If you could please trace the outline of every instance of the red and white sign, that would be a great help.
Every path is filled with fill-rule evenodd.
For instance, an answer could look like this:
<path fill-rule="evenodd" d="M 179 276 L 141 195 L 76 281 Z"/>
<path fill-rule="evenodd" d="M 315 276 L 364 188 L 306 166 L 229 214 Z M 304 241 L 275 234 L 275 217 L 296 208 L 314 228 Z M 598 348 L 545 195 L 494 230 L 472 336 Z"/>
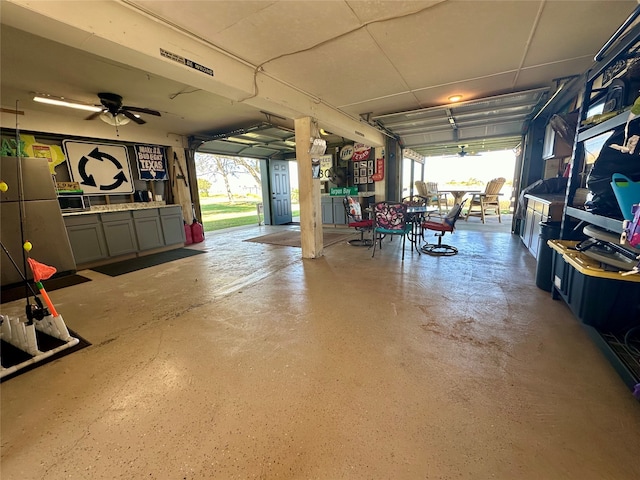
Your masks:
<path fill-rule="evenodd" d="M 376 172 L 371 178 L 375 181 L 380 181 L 384 179 L 384 158 L 380 158 L 376 159 Z"/>
<path fill-rule="evenodd" d="M 371 147 L 361 143 L 355 143 L 353 147 L 354 151 L 352 159 L 354 161 L 358 161 L 367 160 L 370 154 Z"/>

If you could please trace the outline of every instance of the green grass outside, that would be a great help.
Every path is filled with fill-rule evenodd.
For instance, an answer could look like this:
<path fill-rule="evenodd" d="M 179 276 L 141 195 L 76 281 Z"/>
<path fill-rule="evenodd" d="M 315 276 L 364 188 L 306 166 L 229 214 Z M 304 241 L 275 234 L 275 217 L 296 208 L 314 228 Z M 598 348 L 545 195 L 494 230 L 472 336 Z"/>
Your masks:
<path fill-rule="evenodd" d="M 233 227 L 258 224 L 257 210 L 256 206 L 259 202 L 256 200 L 239 200 L 230 204 L 226 198 L 214 197 L 201 197 L 200 199 L 202 214 L 202 221 L 205 232 L 219 230 Z M 299 206 L 293 205 L 292 216 L 299 216 Z M 264 220 L 262 215 L 262 222 Z"/>

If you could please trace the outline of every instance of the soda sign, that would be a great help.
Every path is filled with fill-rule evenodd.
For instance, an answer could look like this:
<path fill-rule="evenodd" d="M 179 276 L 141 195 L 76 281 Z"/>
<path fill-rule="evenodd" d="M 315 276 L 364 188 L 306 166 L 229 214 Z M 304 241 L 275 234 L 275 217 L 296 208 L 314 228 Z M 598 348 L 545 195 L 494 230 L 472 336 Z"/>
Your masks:
<path fill-rule="evenodd" d="M 367 160 L 370 154 L 371 148 L 370 146 L 365 145 L 361 143 L 355 143 L 353 149 L 354 147 L 354 152 L 352 158 L 353 161 L 358 161 Z"/>

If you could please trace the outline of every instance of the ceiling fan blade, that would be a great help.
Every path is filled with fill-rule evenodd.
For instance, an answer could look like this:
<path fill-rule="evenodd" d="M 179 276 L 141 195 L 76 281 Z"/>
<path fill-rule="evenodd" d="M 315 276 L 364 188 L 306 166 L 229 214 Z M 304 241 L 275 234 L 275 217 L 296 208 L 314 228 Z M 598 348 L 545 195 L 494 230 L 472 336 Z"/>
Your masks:
<path fill-rule="evenodd" d="M 156 116 L 161 116 L 160 112 L 159 112 L 155 110 L 145 108 L 130 106 L 123 106 L 122 109 L 125 110 L 130 110 L 128 111 L 143 113 Z"/>
<path fill-rule="evenodd" d="M 85 120 L 92 120 L 96 118 L 101 114 L 102 114 L 104 110 L 102 111 L 94 112 L 90 114 L 90 115 L 85 118 Z"/>
<path fill-rule="evenodd" d="M 125 116 L 133 121 L 138 124 L 141 125 L 146 123 L 146 121 L 141 118 L 136 117 L 135 115 L 128 110 L 127 110 L 123 108 L 120 112 L 125 115 Z"/>

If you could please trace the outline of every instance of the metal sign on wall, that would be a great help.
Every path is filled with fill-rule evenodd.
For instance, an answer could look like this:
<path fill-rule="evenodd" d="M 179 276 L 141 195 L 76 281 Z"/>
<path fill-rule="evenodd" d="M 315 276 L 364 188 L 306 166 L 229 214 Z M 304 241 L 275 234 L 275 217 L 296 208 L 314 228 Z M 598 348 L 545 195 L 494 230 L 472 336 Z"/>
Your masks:
<path fill-rule="evenodd" d="M 78 182 L 85 194 L 98 194 L 103 195 L 114 194 L 133 193 L 134 187 L 127 147 L 122 145 L 102 144 L 87 142 L 64 140 L 63 143 L 72 180 Z"/>
<path fill-rule="evenodd" d="M 164 147 L 155 145 L 134 145 L 134 150 L 136 155 L 139 177 L 142 180 L 160 181 L 167 179 L 167 170 L 166 172 L 167 158 L 166 150 Z"/>

